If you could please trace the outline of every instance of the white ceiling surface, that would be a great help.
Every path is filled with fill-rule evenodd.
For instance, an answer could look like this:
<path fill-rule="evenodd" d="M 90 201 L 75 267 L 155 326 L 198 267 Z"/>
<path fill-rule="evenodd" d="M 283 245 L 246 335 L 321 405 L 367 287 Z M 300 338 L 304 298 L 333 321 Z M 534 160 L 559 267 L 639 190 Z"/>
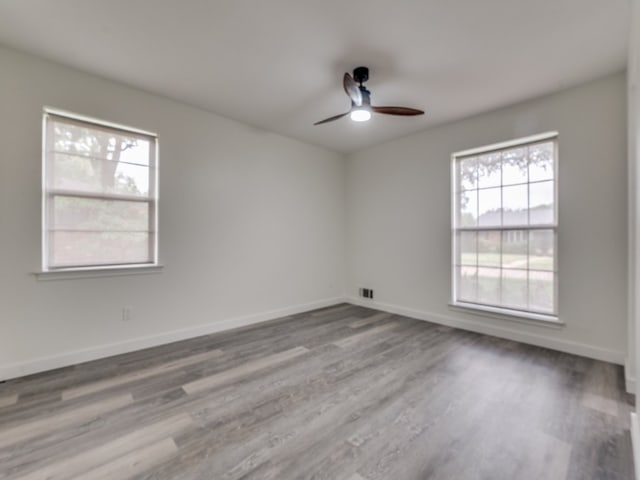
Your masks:
<path fill-rule="evenodd" d="M 625 68 L 629 0 L 319 0 L 0 0 L 0 43 L 139 88 L 173 98 L 243 122 L 341 152 L 347 153 L 442 123 L 543 94 Z M 360 65 L 370 66 L 372 104 L 409 106 L 427 111 L 423 117 L 395 117 L 375 115 L 370 123 L 356 124 L 347 118 L 317 127 L 312 122 L 346 111 L 351 104 L 340 86 L 342 74 Z"/>

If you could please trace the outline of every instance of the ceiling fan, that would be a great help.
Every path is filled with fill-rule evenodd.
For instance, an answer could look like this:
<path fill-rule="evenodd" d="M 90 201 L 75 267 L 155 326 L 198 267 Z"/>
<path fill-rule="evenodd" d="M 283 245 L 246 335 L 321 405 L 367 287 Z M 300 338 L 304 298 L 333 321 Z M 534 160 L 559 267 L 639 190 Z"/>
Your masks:
<path fill-rule="evenodd" d="M 424 114 L 424 111 L 412 108 L 392 106 L 371 106 L 370 97 L 371 92 L 362 84 L 369 79 L 369 68 L 362 66 L 354 69 L 353 78 L 349 73 L 345 73 L 343 79 L 343 86 L 345 91 L 351 100 L 351 109 L 347 112 L 316 122 L 314 125 L 319 125 L 337 120 L 347 115 L 354 121 L 359 122 L 368 121 L 371 117 L 372 112 L 400 116 L 414 116 Z"/>

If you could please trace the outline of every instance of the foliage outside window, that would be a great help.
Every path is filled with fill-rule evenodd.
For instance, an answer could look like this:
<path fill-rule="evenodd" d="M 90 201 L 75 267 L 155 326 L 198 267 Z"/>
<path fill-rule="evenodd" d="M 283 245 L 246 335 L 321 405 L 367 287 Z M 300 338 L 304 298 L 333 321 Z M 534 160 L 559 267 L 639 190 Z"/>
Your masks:
<path fill-rule="evenodd" d="M 557 134 L 553 133 L 453 154 L 453 304 L 551 320 L 557 319 L 557 203 L 556 194 Z"/>
<path fill-rule="evenodd" d="M 156 265 L 157 182 L 156 139 L 155 135 L 103 123 L 58 112 L 46 111 L 44 119 L 43 232 L 43 267 L 45 271 L 67 269 L 143 265 Z"/>

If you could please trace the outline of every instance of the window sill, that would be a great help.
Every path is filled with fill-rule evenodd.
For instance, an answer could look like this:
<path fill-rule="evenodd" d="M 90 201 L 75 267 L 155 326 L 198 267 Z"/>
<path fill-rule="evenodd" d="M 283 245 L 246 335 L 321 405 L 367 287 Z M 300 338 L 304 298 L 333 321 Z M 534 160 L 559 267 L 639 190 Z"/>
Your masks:
<path fill-rule="evenodd" d="M 111 277 L 116 276 L 141 275 L 162 273 L 164 266 L 159 264 L 151 265 L 112 266 L 102 267 L 78 268 L 59 269 L 46 271 L 40 271 L 34 272 L 36 279 L 45 281 L 52 280 L 65 280 L 91 278 Z"/>
<path fill-rule="evenodd" d="M 524 312 L 519 311 L 460 302 L 449 303 L 450 309 L 469 314 L 472 313 L 477 315 L 496 319 L 535 325 L 558 329 L 566 325 L 557 316 Z"/>

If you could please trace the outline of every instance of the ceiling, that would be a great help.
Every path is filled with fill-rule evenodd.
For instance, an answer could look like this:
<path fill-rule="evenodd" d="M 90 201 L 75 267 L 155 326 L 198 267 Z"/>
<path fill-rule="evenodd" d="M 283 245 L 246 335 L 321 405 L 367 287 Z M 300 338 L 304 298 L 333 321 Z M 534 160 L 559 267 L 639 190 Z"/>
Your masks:
<path fill-rule="evenodd" d="M 628 0 L 327 0 L 55 0 L 0 0 L 0 43 L 177 100 L 256 126 L 343 153 L 351 152 L 439 124 L 540 95 L 625 69 L 629 8 Z M 423 117 L 374 116 L 371 122 L 357 124 L 346 118 L 316 127 L 313 122 L 346 111 L 351 104 L 340 86 L 343 73 L 363 64 L 371 68 L 369 83 L 373 104 L 409 106 L 427 111 Z"/>

